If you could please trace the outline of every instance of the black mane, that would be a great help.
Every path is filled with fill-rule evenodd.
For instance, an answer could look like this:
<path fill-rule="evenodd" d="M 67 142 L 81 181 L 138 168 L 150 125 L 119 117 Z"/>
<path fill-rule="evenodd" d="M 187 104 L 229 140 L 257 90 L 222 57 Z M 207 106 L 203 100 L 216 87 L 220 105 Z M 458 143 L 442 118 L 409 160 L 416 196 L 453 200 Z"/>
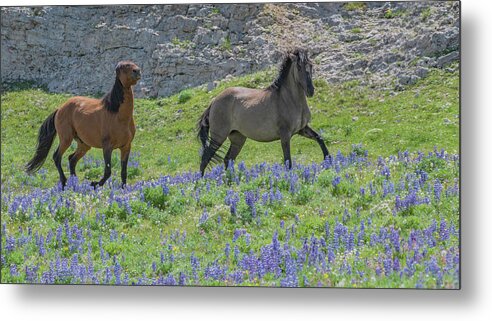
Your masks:
<path fill-rule="evenodd" d="M 123 103 L 124 99 L 124 93 L 123 86 L 117 75 L 115 82 L 111 90 L 106 94 L 104 96 L 102 99 L 105 108 L 109 111 L 114 113 L 118 113 L 120 105 Z"/>
<path fill-rule="evenodd" d="M 287 78 L 291 68 L 292 64 L 292 55 L 297 56 L 299 60 L 303 63 L 305 63 L 309 61 L 306 50 L 299 48 L 295 48 L 297 49 L 290 50 L 285 53 L 283 60 L 280 66 L 278 75 L 274 82 L 266 89 L 275 90 L 279 90 Z"/>

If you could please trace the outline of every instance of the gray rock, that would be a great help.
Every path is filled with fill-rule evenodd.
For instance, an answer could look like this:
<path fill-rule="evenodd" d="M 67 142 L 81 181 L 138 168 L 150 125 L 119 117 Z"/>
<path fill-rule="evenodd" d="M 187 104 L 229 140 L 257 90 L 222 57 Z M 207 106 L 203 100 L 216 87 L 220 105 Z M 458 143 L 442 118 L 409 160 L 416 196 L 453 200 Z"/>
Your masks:
<path fill-rule="evenodd" d="M 459 59 L 459 53 L 458 51 L 454 51 L 450 53 L 440 57 L 437 60 L 437 66 L 441 68 L 446 66 L 455 61 L 458 61 Z"/>
<path fill-rule="evenodd" d="M 420 67 L 416 69 L 416 73 L 415 73 L 417 77 L 422 78 L 426 77 L 429 71 L 428 69 L 423 67 Z"/>
<path fill-rule="evenodd" d="M 1 82 L 31 81 L 47 86 L 50 91 L 93 95 L 109 90 L 117 61 L 125 59 L 133 60 L 143 68 L 143 78 L 135 89 L 136 97 L 171 95 L 189 87 L 198 86 L 209 89 L 229 74 L 234 77 L 247 74 L 279 64 L 282 51 L 294 45 L 308 47 L 315 62 L 315 76 L 333 83 L 355 80 L 372 88 L 382 87 L 399 90 L 427 76 L 429 67 L 447 68 L 453 61 L 459 60 L 459 6 L 454 2 L 368 2 L 365 10 L 346 11 L 343 3 L 290 3 L 267 4 L 231 4 L 148 5 L 47 7 L 1 7 Z M 384 11 L 388 9 L 405 11 L 405 15 L 385 19 Z M 422 22 L 421 12 L 431 7 L 432 18 Z"/>

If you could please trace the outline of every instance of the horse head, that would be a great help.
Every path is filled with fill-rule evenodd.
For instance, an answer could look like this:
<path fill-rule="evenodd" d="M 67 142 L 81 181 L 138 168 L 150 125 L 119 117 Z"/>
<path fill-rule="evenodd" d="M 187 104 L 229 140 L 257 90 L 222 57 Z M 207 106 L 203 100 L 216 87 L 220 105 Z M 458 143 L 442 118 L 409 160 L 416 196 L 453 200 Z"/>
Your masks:
<path fill-rule="evenodd" d="M 312 97 L 314 94 L 314 86 L 312 81 L 313 67 L 312 61 L 309 59 L 308 55 L 307 50 L 298 48 L 289 53 L 290 60 L 291 58 L 293 65 L 297 67 L 293 69 L 294 75 L 294 79 L 299 83 L 307 97 Z"/>
<path fill-rule="evenodd" d="M 141 69 L 134 63 L 130 61 L 122 61 L 117 64 L 116 71 L 116 77 L 119 79 L 123 86 L 127 88 L 136 84 L 141 78 Z"/>

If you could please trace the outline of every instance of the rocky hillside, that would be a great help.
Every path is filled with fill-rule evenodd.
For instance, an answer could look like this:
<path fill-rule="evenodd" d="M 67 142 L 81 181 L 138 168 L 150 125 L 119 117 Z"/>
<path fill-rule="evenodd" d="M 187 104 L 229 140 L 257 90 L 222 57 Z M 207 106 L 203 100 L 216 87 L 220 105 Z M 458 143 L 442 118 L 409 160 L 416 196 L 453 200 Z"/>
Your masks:
<path fill-rule="evenodd" d="M 316 66 L 316 77 L 335 83 L 350 80 L 359 80 L 361 84 L 397 90 L 426 76 L 429 67 L 446 68 L 451 62 L 459 60 L 459 1 L 440 2 L 401 2 L 270 4 L 164 5 L 40 7 L 33 8 L 19 7 L 1 8 L 1 70 L 2 84 L 23 81 L 31 81 L 48 87 L 50 91 L 83 94 L 98 94 L 109 89 L 117 60 L 131 59 L 142 67 L 145 76 L 135 90 L 138 97 L 166 96 L 189 87 L 202 85 L 210 90 L 221 79 L 250 73 L 276 64 L 282 51 L 289 46 L 301 46 L 309 48 Z"/>

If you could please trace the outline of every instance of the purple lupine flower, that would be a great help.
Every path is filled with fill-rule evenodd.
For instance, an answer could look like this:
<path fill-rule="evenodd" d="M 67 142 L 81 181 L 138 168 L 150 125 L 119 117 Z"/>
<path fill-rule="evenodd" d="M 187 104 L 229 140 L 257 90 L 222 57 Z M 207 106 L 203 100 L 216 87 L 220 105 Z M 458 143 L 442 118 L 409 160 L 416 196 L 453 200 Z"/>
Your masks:
<path fill-rule="evenodd" d="M 204 278 L 207 279 L 211 278 L 210 279 L 223 281 L 225 279 L 226 273 L 226 268 L 225 268 L 221 266 L 220 265 L 216 259 L 215 261 L 208 265 L 205 269 L 204 274 Z"/>
<path fill-rule="evenodd" d="M 391 231 L 390 238 L 392 244 L 394 248 L 397 252 L 400 252 L 400 243 L 399 232 L 396 230 L 392 229 Z"/>
<path fill-rule="evenodd" d="M 43 238 L 42 234 L 39 239 L 38 250 L 39 248 L 39 253 L 43 258 L 46 253 L 45 244 L 44 236 Z"/>
<path fill-rule="evenodd" d="M 328 261 L 329 263 L 333 263 L 334 262 L 336 257 L 332 246 L 330 245 L 328 249 Z"/>
<path fill-rule="evenodd" d="M 15 244 L 16 240 L 14 236 L 6 236 L 6 244 L 5 248 L 7 251 L 7 253 L 12 252 L 15 248 Z"/>
<path fill-rule="evenodd" d="M 441 193 L 443 188 L 441 183 L 439 179 L 436 179 L 434 183 L 434 196 L 436 201 L 439 201 L 441 197 Z"/>
<path fill-rule="evenodd" d="M 450 233 L 449 229 L 447 228 L 447 224 L 443 217 L 440 223 L 439 234 L 440 239 L 441 241 L 445 241 L 449 239 Z"/>
<path fill-rule="evenodd" d="M 169 193 L 169 188 L 167 184 L 165 183 L 167 182 L 162 182 L 161 185 L 162 191 L 164 195 L 168 195 Z"/>
<path fill-rule="evenodd" d="M 378 265 L 375 270 L 376 275 L 379 276 L 380 276 L 382 272 L 380 267 Z"/>
<path fill-rule="evenodd" d="M 398 272 L 396 273 L 400 272 L 400 262 L 398 258 L 399 257 L 395 257 L 393 261 L 393 271 Z"/>
<path fill-rule="evenodd" d="M 256 217 L 256 210 L 255 203 L 256 203 L 258 199 L 257 194 L 251 191 L 247 191 L 244 193 L 245 197 L 245 201 L 247 205 L 250 209 L 252 214 L 252 217 Z"/>
<path fill-rule="evenodd" d="M 282 287 L 297 287 L 298 285 L 298 281 L 296 264 L 292 257 L 291 256 L 288 252 L 285 258 L 285 266 L 286 276 L 285 278 L 281 280 L 280 285 Z"/>
<path fill-rule="evenodd" d="M 340 176 L 336 176 L 332 181 L 332 184 L 335 189 L 336 189 L 338 185 L 339 185 L 341 181 L 341 177 Z"/>
<path fill-rule="evenodd" d="M 206 223 L 209 217 L 207 212 L 205 208 L 204 211 L 199 220 L 199 225 L 202 225 Z"/>
<path fill-rule="evenodd" d="M 200 268 L 200 263 L 197 257 L 192 254 L 190 258 L 192 268 L 192 272 L 195 283 L 199 282 L 198 281 L 198 272 Z"/>
<path fill-rule="evenodd" d="M 233 237 L 233 242 L 236 242 L 239 237 L 247 233 L 246 229 L 235 229 Z"/>
<path fill-rule="evenodd" d="M 385 177 L 387 178 L 385 179 L 389 179 L 391 175 L 389 168 L 385 165 L 384 165 L 381 171 L 381 175 Z"/>
<path fill-rule="evenodd" d="M 237 270 L 232 273 L 229 274 L 229 277 L 232 281 L 234 285 L 240 285 L 243 281 L 243 273 L 241 270 Z"/>
<path fill-rule="evenodd" d="M 52 230 L 50 229 L 47 235 L 46 240 L 46 244 L 50 244 L 53 239 L 53 237 L 54 235 Z"/>
<path fill-rule="evenodd" d="M 288 176 L 289 184 L 289 192 L 292 194 L 296 193 L 298 190 L 298 175 L 294 172 L 289 172 Z"/>
<path fill-rule="evenodd" d="M 244 161 L 241 161 L 238 165 L 238 171 L 243 172 L 245 172 L 247 169 L 245 165 Z"/>
<path fill-rule="evenodd" d="M 305 287 L 309 287 L 310 285 L 308 280 L 306 276 L 304 274 L 303 279 L 303 284 L 304 282 L 303 286 Z"/>
<path fill-rule="evenodd" d="M 362 187 L 360 187 L 360 192 L 361 196 L 363 196 L 364 198 L 365 194 L 365 189 Z"/>
<path fill-rule="evenodd" d="M 238 247 L 239 246 L 235 245 L 234 250 L 234 260 L 237 262 L 239 260 L 239 256 L 240 252 Z"/>
<path fill-rule="evenodd" d="M 330 239 L 330 226 L 328 221 L 326 221 L 325 224 L 325 230 L 324 228 L 325 234 L 325 239 L 328 240 Z"/>
<path fill-rule="evenodd" d="M 121 275 L 122 271 L 121 270 L 121 266 L 115 256 L 114 273 L 115 279 L 115 283 L 116 285 L 120 285 L 121 283 Z"/>
<path fill-rule="evenodd" d="M 432 256 L 430 260 L 426 262 L 426 272 L 429 272 L 433 274 L 433 275 L 437 275 L 440 271 L 439 264 L 438 266 L 437 260 L 435 256 Z"/>
<path fill-rule="evenodd" d="M 10 275 L 14 277 L 17 277 L 19 274 L 17 269 L 17 265 L 12 263 L 11 265 L 10 263 Z"/>
<path fill-rule="evenodd" d="M 310 169 L 309 167 L 305 167 L 303 171 L 303 178 L 306 184 L 307 183 L 310 181 L 311 173 Z"/>
<path fill-rule="evenodd" d="M 357 238 L 358 240 L 356 245 L 360 247 L 363 243 L 365 235 L 365 226 L 364 221 L 361 221 L 360 225 L 360 229 Z"/>
<path fill-rule="evenodd" d="M 29 283 L 37 283 L 38 281 L 37 273 L 39 269 L 39 265 L 31 267 L 27 266 L 25 267 L 26 281 Z"/>
<path fill-rule="evenodd" d="M 230 206 L 230 210 L 232 215 L 236 215 L 237 209 L 237 204 L 239 201 L 239 195 L 232 190 L 228 190 L 225 199 L 225 204 Z"/>
<path fill-rule="evenodd" d="M 230 253 L 230 243 L 226 243 L 225 250 L 225 255 L 228 260 Z"/>
<path fill-rule="evenodd" d="M 387 258 L 383 259 L 383 263 L 386 277 L 387 276 L 390 275 L 392 271 L 392 261 L 390 257 L 385 257 Z"/>
<path fill-rule="evenodd" d="M 178 285 L 182 286 L 186 285 L 186 274 L 184 272 L 180 272 L 179 274 Z"/>
<path fill-rule="evenodd" d="M 355 245 L 355 237 L 353 232 L 350 232 L 348 239 L 348 241 L 346 247 L 346 251 L 350 252 L 351 251 L 354 249 Z"/>

